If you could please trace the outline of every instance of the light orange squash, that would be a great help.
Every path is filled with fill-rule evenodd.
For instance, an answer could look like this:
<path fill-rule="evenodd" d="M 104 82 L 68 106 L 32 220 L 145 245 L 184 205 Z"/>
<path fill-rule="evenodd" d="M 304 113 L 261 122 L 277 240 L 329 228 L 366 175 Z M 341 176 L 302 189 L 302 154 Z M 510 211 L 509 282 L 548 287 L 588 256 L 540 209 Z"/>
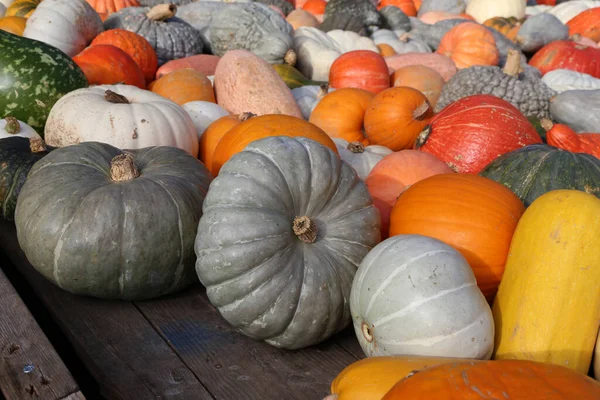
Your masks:
<path fill-rule="evenodd" d="M 175 70 L 189 68 L 194 69 L 202 73 L 207 76 L 213 76 L 220 58 L 219 56 L 204 54 L 200 54 L 179 59 L 168 61 L 156 70 L 156 79 L 157 79 Z"/>
<path fill-rule="evenodd" d="M 398 54 L 386 57 L 385 58 L 386 63 L 391 71 L 392 72 L 399 68 L 411 65 L 422 65 L 433 69 L 439 73 L 443 77 L 445 81 L 448 81 L 457 71 L 456 65 L 452 59 L 444 55 L 435 53 L 407 53 L 403 54 Z"/>
<path fill-rule="evenodd" d="M 385 57 L 393 55 L 397 54 L 396 53 L 396 52 L 393 48 L 393 47 L 388 44 L 384 43 L 381 43 L 377 45 L 377 46 L 380 52 L 381 56 Z"/>
<path fill-rule="evenodd" d="M 302 26 L 313 27 L 318 27 L 320 23 L 314 15 L 309 12 L 305 10 L 300 9 L 296 9 L 289 13 L 286 19 L 288 22 L 295 30 Z"/>
<path fill-rule="evenodd" d="M 411 87 L 418 90 L 426 96 L 432 107 L 434 108 L 445 84 L 443 77 L 434 69 L 421 65 L 411 65 L 400 68 L 394 71 L 391 78 L 392 86 L 396 87 L 401 86 Z"/>
<path fill-rule="evenodd" d="M 171 100 L 180 105 L 193 101 L 202 101 L 215 102 L 215 98 L 213 88 L 209 79 L 203 74 L 193 69 L 180 69 L 163 76 L 157 80 L 152 84 L 151 91 Z"/>

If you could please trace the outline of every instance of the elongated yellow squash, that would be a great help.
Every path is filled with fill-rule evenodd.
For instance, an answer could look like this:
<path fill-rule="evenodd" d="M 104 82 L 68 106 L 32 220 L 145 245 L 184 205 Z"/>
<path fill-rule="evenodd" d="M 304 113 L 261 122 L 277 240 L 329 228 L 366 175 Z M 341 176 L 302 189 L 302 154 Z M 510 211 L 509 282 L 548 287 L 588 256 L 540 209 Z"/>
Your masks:
<path fill-rule="evenodd" d="M 512 239 L 504 274 L 492 309 L 496 327 L 494 359 L 521 359 L 546 362 L 565 366 L 586 374 L 589 369 L 600 324 L 600 199 L 583 192 L 572 190 L 556 190 L 542 195 L 532 203 L 520 219 Z"/>
<path fill-rule="evenodd" d="M 331 394 L 323 400 L 379 400 L 400 380 L 412 373 L 426 368 L 452 362 L 475 361 L 466 359 L 410 356 L 380 356 L 371 357 L 357 361 L 344 368 L 334 380 L 331 385 Z"/>

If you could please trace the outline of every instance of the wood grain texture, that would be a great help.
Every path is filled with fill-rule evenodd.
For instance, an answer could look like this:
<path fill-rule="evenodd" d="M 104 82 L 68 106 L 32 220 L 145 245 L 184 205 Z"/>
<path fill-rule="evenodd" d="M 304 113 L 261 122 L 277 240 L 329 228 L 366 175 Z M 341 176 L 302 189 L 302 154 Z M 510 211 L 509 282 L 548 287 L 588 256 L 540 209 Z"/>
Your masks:
<path fill-rule="evenodd" d="M 160 301 L 136 302 L 138 307 L 201 380 L 216 399 L 229 400 L 282 399 L 321 399 L 328 394 L 331 382 L 344 367 L 357 359 L 336 344 L 337 335 L 320 345 L 296 351 L 282 350 L 262 342 L 251 339 L 238 333 L 226 322 L 209 302 L 203 288 L 199 285 L 181 294 L 164 298 Z"/>
<path fill-rule="evenodd" d="M 40 275 L 27 261 L 18 244 L 14 226 L 0 220 L 0 247 L 31 285 L 73 346 L 78 355 L 100 385 L 102 396 L 112 400 L 137 399 L 191 399 L 196 400 L 213 399 L 196 377 L 154 329 L 134 305 L 129 302 L 104 301 L 72 295 L 56 287 Z"/>
<path fill-rule="evenodd" d="M 60 399 L 78 390 L 78 386 L 74 379 L 22 300 L 0 268 L 0 335 L 0 390 L 7 400 L 18 400 L 31 398 Z"/>
<path fill-rule="evenodd" d="M 60 400 L 86 400 L 85 396 L 82 393 L 78 391 L 78 392 L 72 394 Z"/>

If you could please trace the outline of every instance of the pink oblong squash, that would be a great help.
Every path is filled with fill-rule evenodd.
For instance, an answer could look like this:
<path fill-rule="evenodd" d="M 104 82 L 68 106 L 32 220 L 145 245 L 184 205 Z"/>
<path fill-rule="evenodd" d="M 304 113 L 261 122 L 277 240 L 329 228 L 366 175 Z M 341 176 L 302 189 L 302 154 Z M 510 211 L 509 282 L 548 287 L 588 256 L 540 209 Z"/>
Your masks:
<path fill-rule="evenodd" d="M 202 73 L 207 76 L 213 76 L 217 65 L 220 59 L 219 56 L 204 54 L 200 54 L 184 58 L 169 61 L 161 66 L 156 73 L 156 79 L 176 70 L 190 68 Z"/>
<path fill-rule="evenodd" d="M 410 52 L 412 53 L 398 54 L 386 57 L 385 60 L 392 73 L 394 70 L 410 65 L 422 65 L 434 69 L 447 81 L 457 72 L 456 66 L 452 59 L 441 54 L 433 53 L 424 53 Z"/>

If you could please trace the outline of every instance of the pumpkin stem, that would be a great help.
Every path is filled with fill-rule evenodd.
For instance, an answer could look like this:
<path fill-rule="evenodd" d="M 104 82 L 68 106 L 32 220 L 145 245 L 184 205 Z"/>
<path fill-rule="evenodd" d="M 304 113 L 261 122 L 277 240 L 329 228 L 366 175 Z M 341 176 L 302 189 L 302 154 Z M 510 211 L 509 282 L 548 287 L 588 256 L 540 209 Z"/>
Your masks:
<path fill-rule="evenodd" d="M 429 102 L 426 99 L 425 102 L 424 102 L 413 111 L 413 115 L 412 116 L 414 120 L 423 121 L 424 117 L 431 107 Z"/>
<path fill-rule="evenodd" d="M 286 53 L 284 57 L 284 63 L 288 65 L 293 67 L 296 64 L 297 60 L 297 56 L 296 52 L 292 49 L 289 49 Z"/>
<path fill-rule="evenodd" d="M 256 114 L 249 112 L 244 112 L 240 114 L 239 114 L 238 118 L 240 122 L 243 122 L 251 118 L 256 117 Z"/>
<path fill-rule="evenodd" d="M 410 33 L 408 32 L 406 32 L 402 34 L 398 37 L 399 42 L 400 41 L 406 43 L 408 42 L 410 38 Z"/>
<path fill-rule="evenodd" d="M 315 242 L 317 235 L 317 228 L 314 221 L 310 220 L 308 216 L 303 216 L 301 217 L 296 217 L 293 222 L 293 230 L 299 239 L 306 243 L 311 243 Z"/>
<path fill-rule="evenodd" d="M 352 142 L 348 143 L 347 149 L 353 153 L 362 153 L 365 151 L 365 147 L 361 142 L 355 141 L 356 142 Z"/>
<path fill-rule="evenodd" d="M 550 119 L 546 118 L 542 118 L 540 121 L 540 124 L 543 129 L 547 132 L 551 130 L 553 128 L 554 124 Z"/>
<path fill-rule="evenodd" d="M 372 343 L 374 339 L 372 332 L 372 330 L 366 322 L 363 322 L 361 326 L 361 329 L 363 336 L 368 343 Z"/>
<path fill-rule="evenodd" d="M 423 131 L 421 131 L 417 138 L 415 142 L 415 148 L 418 149 L 424 145 L 427 141 L 431 133 L 431 126 L 427 125 Z"/>
<path fill-rule="evenodd" d="M 170 18 L 174 17 L 177 11 L 177 6 L 174 4 L 160 4 L 151 8 L 146 15 L 150 19 L 154 21 L 163 21 Z"/>
<path fill-rule="evenodd" d="M 29 139 L 30 147 L 30 151 L 33 153 L 37 153 L 42 152 L 47 150 L 46 146 L 44 142 L 41 138 L 40 138 L 33 137 Z"/>
<path fill-rule="evenodd" d="M 320 85 L 320 87 L 319 91 L 316 96 L 316 99 L 319 100 L 329 93 L 329 83 L 324 83 Z"/>
<path fill-rule="evenodd" d="M 6 116 L 5 119 L 6 123 L 5 127 L 5 131 L 10 134 L 16 134 L 20 132 L 21 128 L 19 121 L 14 117 L 10 116 Z"/>
<path fill-rule="evenodd" d="M 130 104 L 129 100 L 124 96 L 116 93 L 110 90 L 106 90 L 104 96 L 107 101 L 114 104 Z"/>
<path fill-rule="evenodd" d="M 135 166 L 133 156 L 131 153 L 124 153 L 114 157 L 111 161 L 110 170 L 110 174 L 113 181 L 117 182 L 128 181 L 138 177 L 140 175 L 139 172 Z"/>
<path fill-rule="evenodd" d="M 520 53 L 516 50 L 512 49 L 508 51 L 507 59 L 503 71 L 504 73 L 511 76 L 516 76 L 523 71 L 520 64 Z"/>

